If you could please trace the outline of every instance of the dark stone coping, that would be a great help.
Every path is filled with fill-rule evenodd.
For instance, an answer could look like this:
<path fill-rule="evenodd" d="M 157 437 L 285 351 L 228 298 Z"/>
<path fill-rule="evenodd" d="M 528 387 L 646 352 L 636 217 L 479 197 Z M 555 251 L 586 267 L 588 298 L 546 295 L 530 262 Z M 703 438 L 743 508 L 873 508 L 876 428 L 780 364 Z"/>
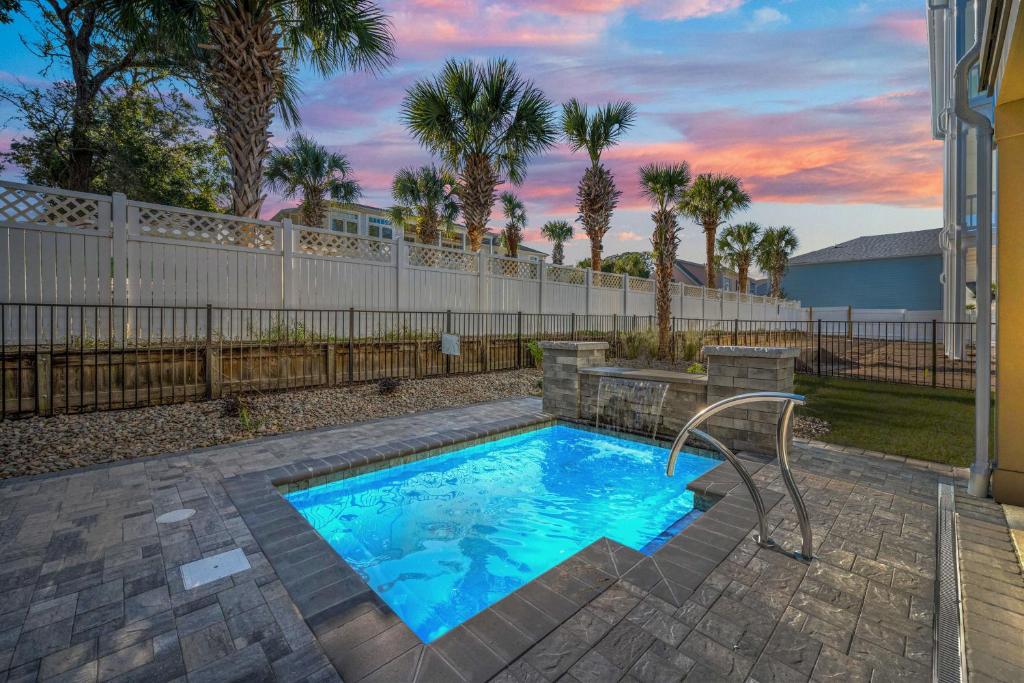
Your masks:
<path fill-rule="evenodd" d="M 693 593 L 716 566 L 752 531 L 756 520 L 752 503 L 731 467 L 725 462 L 688 485 L 708 510 L 649 556 L 603 537 L 431 643 L 426 645 L 281 495 L 280 486 L 390 461 L 519 429 L 554 423 L 552 416 L 537 414 L 521 418 L 484 423 L 474 429 L 455 429 L 433 438 L 411 438 L 384 449 L 362 449 L 227 479 L 222 484 L 261 549 L 337 671 L 345 681 L 485 681 L 498 673 L 620 580 L 679 606 Z M 764 491 L 765 502 L 770 508 L 782 497 L 775 492 Z"/>
<path fill-rule="evenodd" d="M 656 369 L 641 369 L 617 367 L 587 367 L 579 370 L 579 374 L 594 375 L 604 377 L 611 377 L 678 384 L 693 384 L 706 385 L 709 377 L 705 374 L 688 373 Z"/>
<path fill-rule="evenodd" d="M 760 358 L 770 358 L 779 359 L 800 357 L 800 349 L 787 347 L 761 347 L 743 346 L 724 345 L 720 346 L 703 346 L 703 351 L 706 356 L 726 356 Z"/>
<path fill-rule="evenodd" d="M 606 350 L 610 348 L 610 343 L 602 341 L 540 341 L 539 345 L 542 349 L 561 350 Z"/>

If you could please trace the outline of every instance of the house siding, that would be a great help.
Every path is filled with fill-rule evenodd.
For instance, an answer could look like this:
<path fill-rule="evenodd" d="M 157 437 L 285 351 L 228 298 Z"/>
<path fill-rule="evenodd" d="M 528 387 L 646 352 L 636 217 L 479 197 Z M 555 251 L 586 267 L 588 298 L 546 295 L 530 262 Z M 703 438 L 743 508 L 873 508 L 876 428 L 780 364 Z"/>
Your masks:
<path fill-rule="evenodd" d="M 801 301 L 803 306 L 852 306 L 856 308 L 893 308 L 913 310 L 938 310 L 942 308 L 942 288 L 939 279 L 942 272 L 942 257 L 937 255 L 919 257 L 797 265 L 791 265 L 783 280 L 783 290 L 787 297 Z"/>

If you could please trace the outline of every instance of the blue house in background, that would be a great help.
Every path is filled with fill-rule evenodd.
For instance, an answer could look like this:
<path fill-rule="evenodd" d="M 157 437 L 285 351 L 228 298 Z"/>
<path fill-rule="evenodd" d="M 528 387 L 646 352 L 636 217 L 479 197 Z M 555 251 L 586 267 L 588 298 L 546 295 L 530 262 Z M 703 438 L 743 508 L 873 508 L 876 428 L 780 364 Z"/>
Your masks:
<path fill-rule="evenodd" d="M 942 250 L 939 241 L 940 228 L 918 231 L 860 237 L 834 246 L 793 257 L 781 285 L 786 296 L 800 301 L 803 307 L 846 307 L 878 309 L 942 310 L 942 286 L 940 279 L 943 269 Z"/>

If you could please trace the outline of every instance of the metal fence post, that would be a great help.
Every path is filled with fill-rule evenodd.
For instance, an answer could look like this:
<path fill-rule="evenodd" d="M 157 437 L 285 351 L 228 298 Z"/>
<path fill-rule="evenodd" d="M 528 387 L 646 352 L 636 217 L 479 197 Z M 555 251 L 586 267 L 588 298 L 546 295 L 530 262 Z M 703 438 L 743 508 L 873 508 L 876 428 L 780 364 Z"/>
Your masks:
<path fill-rule="evenodd" d="M 444 333 L 449 335 L 451 332 L 451 311 L 449 308 L 446 312 L 445 318 Z M 451 370 L 451 356 L 442 352 L 444 359 L 445 375 L 450 374 Z"/>
<path fill-rule="evenodd" d="M 817 375 L 820 376 L 821 372 L 822 330 L 822 321 L 819 317 L 817 321 L 817 352 L 816 356 L 817 360 Z"/>
<path fill-rule="evenodd" d="M 571 340 L 575 341 L 577 336 L 576 313 L 572 311 L 571 316 L 571 324 L 570 328 L 571 336 Z"/>
<path fill-rule="evenodd" d="M 738 318 L 734 319 L 733 334 L 733 346 L 739 346 L 739 339 L 738 335 L 739 331 L 739 322 Z"/>
<path fill-rule="evenodd" d="M 516 320 L 516 366 L 518 370 L 522 367 L 522 312 L 518 310 Z"/>
<path fill-rule="evenodd" d="M 618 315 L 613 312 L 612 319 L 613 324 L 612 337 L 613 341 L 612 346 L 612 357 L 617 357 L 618 343 Z"/>
<path fill-rule="evenodd" d="M 213 394 L 212 342 L 212 305 L 207 303 L 206 310 L 205 355 L 205 372 L 206 394 L 207 398 L 212 398 Z"/>
<path fill-rule="evenodd" d="M 350 307 L 349 312 L 348 337 L 348 380 L 349 384 L 354 383 L 354 372 L 355 358 L 354 354 L 355 312 L 354 307 Z"/>
<path fill-rule="evenodd" d="M 937 321 L 933 318 L 931 327 L 932 349 L 931 368 L 932 374 L 931 381 L 932 387 L 937 387 Z"/>

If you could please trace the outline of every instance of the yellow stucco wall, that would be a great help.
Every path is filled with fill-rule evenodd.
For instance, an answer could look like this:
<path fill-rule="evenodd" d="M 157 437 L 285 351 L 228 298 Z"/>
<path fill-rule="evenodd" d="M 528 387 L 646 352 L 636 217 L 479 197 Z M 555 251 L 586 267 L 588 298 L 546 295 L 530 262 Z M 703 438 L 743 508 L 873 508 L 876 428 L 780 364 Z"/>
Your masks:
<path fill-rule="evenodd" d="M 998 274 L 997 375 L 997 468 L 992 479 L 992 491 L 996 501 L 1024 505 L 1024 26 L 1018 25 L 1014 32 L 999 91 L 995 114 L 995 136 L 998 153 L 998 226 L 997 249 L 1000 266 Z"/>

